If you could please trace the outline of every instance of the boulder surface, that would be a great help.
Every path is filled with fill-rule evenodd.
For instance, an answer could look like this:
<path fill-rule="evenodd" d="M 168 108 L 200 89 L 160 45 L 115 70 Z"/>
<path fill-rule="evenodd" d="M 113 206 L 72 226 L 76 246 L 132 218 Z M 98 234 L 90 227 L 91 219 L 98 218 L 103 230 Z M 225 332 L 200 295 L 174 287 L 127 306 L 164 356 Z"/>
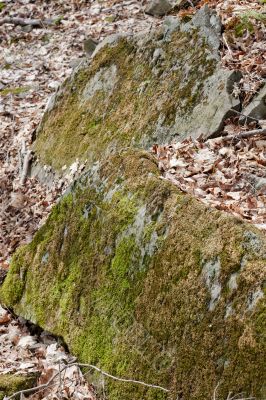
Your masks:
<path fill-rule="evenodd" d="M 88 160 L 89 166 L 103 156 L 107 156 L 122 148 L 131 146 L 147 149 L 155 143 L 163 144 L 174 139 L 182 139 L 188 136 L 198 137 L 201 133 L 205 138 L 217 134 L 223 127 L 223 121 L 230 115 L 232 108 L 239 108 L 241 101 L 233 96 L 234 82 L 239 81 L 241 74 L 223 69 L 220 63 L 218 48 L 220 43 L 220 21 L 207 7 L 203 7 L 190 23 L 183 23 L 170 17 L 166 21 L 164 26 L 155 32 L 141 34 L 136 36 L 114 35 L 96 48 L 91 62 L 78 68 L 59 90 L 54 99 L 50 101 L 42 123 L 38 131 L 34 147 L 39 166 L 48 165 L 59 173 L 64 165 L 68 166 L 78 158 Z"/>
<path fill-rule="evenodd" d="M 82 361 L 94 364 L 115 375 L 160 385 L 170 390 L 169 394 L 157 390 L 110 380 L 107 384 L 109 399 L 179 399 L 211 399 L 215 388 L 219 382 L 219 398 L 226 399 L 229 393 L 245 392 L 247 396 L 265 397 L 265 303 L 266 239 L 263 233 L 233 217 L 205 206 L 189 196 L 182 194 L 170 182 L 162 180 L 155 160 L 150 154 L 136 149 L 110 156 L 102 165 L 97 164 L 77 182 L 54 209 L 48 220 L 35 236 L 32 243 L 20 249 L 13 259 L 11 269 L 0 291 L 1 301 L 20 315 L 57 335 L 62 336 L 73 354 Z"/>

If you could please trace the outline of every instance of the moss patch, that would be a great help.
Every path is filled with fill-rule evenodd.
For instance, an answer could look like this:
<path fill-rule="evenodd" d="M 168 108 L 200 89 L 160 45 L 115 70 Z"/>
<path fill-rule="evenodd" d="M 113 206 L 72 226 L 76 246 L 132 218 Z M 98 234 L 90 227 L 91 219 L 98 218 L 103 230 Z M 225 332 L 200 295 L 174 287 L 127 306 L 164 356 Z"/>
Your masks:
<path fill-rule="evenodd" d="M 32 376 L 17 376 L 8 374 L 6 375 L 0 375 L 0 400 L 4 399 L 5 396 L 10 396 L 16 392 L 22 390 L 27 389 L 33 387 L 36 382 L 36 377 Z"/>
<path fill-rule="evenodd" d="M 8 88 L 1 90 L 0 91 L 0 96 L 5 96 L 11 94 L 16 95 L 24 93 L 30 90 L 32 88 L 28 87 L 20 87 L 16 88 Z"/>
<path fill-rule="evenodd" d="M 129 377 L 170 388 L 169 398 L 198 399 L 212 398 L 215 387 L 219 381 L 219 398 L 226 398 L 230 391 L 234 394 L 244 391 L 247 396 L 263 397 L 265 370 L 265 302 L 262 298 L 256 303 L 251 302 L 253 292 L 264 289 L 266 242 L 262 233 L 237 219 L 207 207 L 188 196 L 182 195 L 173 185 L 160 179 L 155 160 L 146 152 L 131 150 L 108 158 L 96 173 L 89 171 L 53 210 L 47 222 L 35 236 L 31 244 L 25 247 L 14 257 L 11 270 L 0 291 L 1 301 L 22 316 L 63 337 L 72 352 L 82 361 L 92 363 L 117 376 Z M 167 399 L 164 392 L 139 386 L 107 380 L 105 384 L 109 399 Z M 220 284 L 220 291 L 211 311 L 210 304 L 216 282 Z M 232 274 L 237 274 L 237 288 L 231 289 L 229 283 Z M 211 268 L 218 260 L 219 264 L 214 276 Z"/>

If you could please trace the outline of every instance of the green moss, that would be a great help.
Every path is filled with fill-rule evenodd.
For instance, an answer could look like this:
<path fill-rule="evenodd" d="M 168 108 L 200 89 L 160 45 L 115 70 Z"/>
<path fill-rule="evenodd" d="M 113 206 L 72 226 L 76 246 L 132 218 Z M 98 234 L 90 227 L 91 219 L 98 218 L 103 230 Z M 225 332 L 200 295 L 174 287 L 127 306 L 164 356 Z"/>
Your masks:
<path fill-rule="evenodd" d="M 7 88 L 0 91 L 0 96 L 5 96 L 11 94 L 16 95 L 27 92 L 28 91 L 32 88 L 28 87 L 19 87 L 17 88 Z M 6 69 L 8 69 L 7 66 Z"/>
<path fill-rule="evenodd" d="M 234 218 L 207 207 L 188 196 L 183 195 L 167 181 L 161 181 L 154 158 L 143 151 L 130 150 L 107 159 L 98 172 L 98 178 L 88 173 L 69 195 L 54 208 L 47 222 L 35 236 L 31 244 L 22 249 L 12 261 L 12 268 L 0 292 L 1 301 L 26 318 L 38 323 L 44 328 L 63 337 L 73 354 L 78 356 L 81 361 L 92 363 L 115 375 L 161 385 L 170 389 L 169 399 L 176 398 L 204 400 L 213 396 L 213 391 L 219 380 L 219 398 L 227 398 L 229 392 L 261 397 L 265 372 L 265 303 L 263 299 L 250 312 L 248 305 L 249 294 L 262 285 L 265 278 L 265 260 L 262 255 L 266 244 L 263 234 Z M 167 399 L 166 393 L 136 385 L 106 380 L 105 384 L 109 399 Z M 208 310 L 212 294 L 202 271 L 205 265 L 212 260 L 220 260 L 219 281 L 222 287 L 213 311 Z M 238 272 L 238 288 L 233 291 L 228 290 L 228 281 L 234 272 Z M 254 246 L 247 246 L 247 234 L 260 242 L 260 255 Z M 18 277 L 22 277 L 23 284 L 16 290 Z M 233 313 L 226 315 L 229 305 Z"/>
<path fill-rule="evenodd" d="M 4 399 L 5 396 L 9 396 L 13 394 L 18 391 L 26 389 L 33 387 L 36 382 L 36 377 L 32 376 L 19 376 L 8 374 L 6 375 L 0 375 L 0 400 Z"/>

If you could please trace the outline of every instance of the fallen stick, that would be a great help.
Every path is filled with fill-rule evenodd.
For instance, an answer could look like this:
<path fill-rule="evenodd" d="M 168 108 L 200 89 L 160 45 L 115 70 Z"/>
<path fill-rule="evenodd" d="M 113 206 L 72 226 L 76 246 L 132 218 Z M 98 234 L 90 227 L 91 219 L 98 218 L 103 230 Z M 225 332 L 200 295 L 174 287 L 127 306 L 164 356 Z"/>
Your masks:
<path fill-rule="evenodd" d="M 265 136 L 266 134 L 266 128 L 264 129 L 257 129 L 249 131 L 242 132 L 236 135 L 234 135 L 224 136 L 223 139 L 227 141 L 228 140 L 232 140 L 236 139 L 247 138 L 257 135 L 261 135 Z"/>
<path fill-rule="evenodd" d="M 34 28 L 41 28 L 45 26 L 50 26 L 56 24 L 58 20 L 58 18 L 52 20 L 50 19 L 43 20 L 37 19 L 25 19 L 16 17 L 12 18 L 7 17 L 5 18 L 0 19 L 0 26 L 6 24 L 18 25 L 23 26 L 31 26 Z"/>

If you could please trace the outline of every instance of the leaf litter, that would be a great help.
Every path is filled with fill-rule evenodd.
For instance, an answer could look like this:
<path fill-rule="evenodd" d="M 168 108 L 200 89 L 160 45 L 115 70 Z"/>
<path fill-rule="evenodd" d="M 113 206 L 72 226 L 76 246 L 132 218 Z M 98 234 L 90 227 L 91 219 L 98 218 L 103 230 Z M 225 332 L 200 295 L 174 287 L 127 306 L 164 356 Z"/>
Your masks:
<path fill-rule="evenodd" d="M 89 400 L 96 400 L 96 395 L 93 386 L 88 383 L 79 367 L 75 365 L 73 365 L 63 370 L 64 366 L 73 363 L 73 358 L 56 340 L 49 332 L 43 331 L 37 334 L 32 334 L 24 319 L 20 317 L 16 318 L 0 306 L 0 375 L 31 376 L 36 376 L 36 386 L 44 385 L 49 383 L 52 383 L 42 390 L 39 389 L 34 393 L 27 395 L 27 399 L 36 400 L 54 400 L 58 399 Z M 21 398 L 25 398 L 24 394 Z"/>
<path fill-rule="evenodd" d="M 228 142 L 227 136 L 208 140 L 204 142 L 195 139 L 189 138 L 182 141 L 163 146 L 153 145 L 152 152 L 156 155 L 163 179 L 171 181 L 182 191 L 191 194 L 204 203 L 242 218 L 254 224 L 259 228 L 266 229 L 266 142 L 264 138 L 237 139 L 237 135 Z"/>

